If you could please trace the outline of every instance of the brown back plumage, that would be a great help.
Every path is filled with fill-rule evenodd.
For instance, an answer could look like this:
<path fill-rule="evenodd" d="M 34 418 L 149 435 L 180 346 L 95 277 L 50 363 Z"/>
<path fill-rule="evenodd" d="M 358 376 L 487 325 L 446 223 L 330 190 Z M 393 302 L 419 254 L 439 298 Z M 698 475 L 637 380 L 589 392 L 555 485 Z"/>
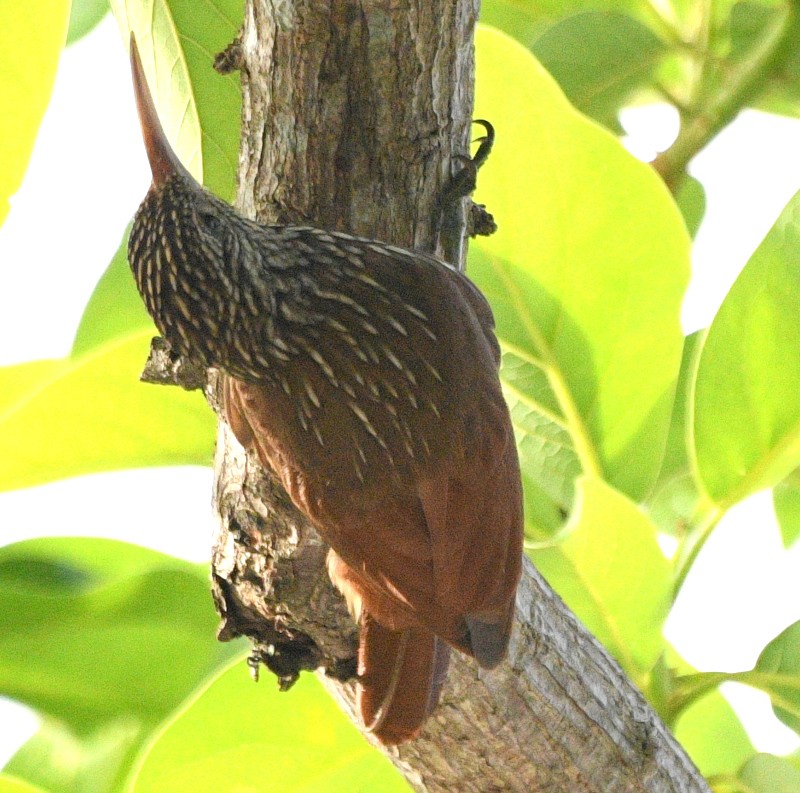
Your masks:
<path fill-rule="evenodd" d="M 362 627 L 359 657 L 360 705 L 365 724 L 386 744 L 413 738 L 435 705 L 443 682 L 450 645 L 475 657 L 483 667 L 495 667 L 506 653 L 521 562 L 522 516 L 520 477 L 511 423 L 497 377 L 499 354 L 490 309 L 475 287 L 461 274 L 431 256 L 368 239 L 305 227 L 269 227 L 250 222 L 200 187 L 178 163 L 161 130 L 133 46 L 132 57 L 139 108 L 153 171 L 153 185 L 135 218 L 128 253 L 140 292 L 161 333 L 176 351 L 224 372 L 224 410 L 237 439 L 278 476 L 294 502 L 314 523 L 333 550 L 329 564 L 332 580 L 344 594 Z"/>

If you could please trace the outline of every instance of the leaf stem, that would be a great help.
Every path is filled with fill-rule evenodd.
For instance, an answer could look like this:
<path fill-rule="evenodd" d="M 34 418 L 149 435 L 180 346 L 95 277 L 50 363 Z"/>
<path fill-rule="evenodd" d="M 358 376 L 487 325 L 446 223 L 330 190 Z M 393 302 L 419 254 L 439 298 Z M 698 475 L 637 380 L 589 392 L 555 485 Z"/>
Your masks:
<path fill-rule="evenodd" d="M 687 707 L 701 697 L 721 684 L 730 680 L 732 674 L 717 672 L 701 672 L 692 674 L 679 676 L 675 680 L 676 688 L 668 700 L 668 711 L 665 718 L 668 724 L 674 727 L 678 717 Z"/>
<path fill-rule="evenodd" d="M 662 8 L 658 3 L 653 0 L 646 0 L 643 7 L 643 11 L 649 15 L 653 28 L 657 28 L 662 37 L 675 46 L 680 46 L 684 43 L 682 32 L 674 16 L 667 13 L 673 9 Z"/>
<path fill-rule="evenodd" d="M 692 527 L 685 535 L 679 547 L 676 557 L 675 567 L 676 571 L 673 592 L 673 600 L 676 599 L 685 581 L 687 576 L 702 548 L 726 511 L 724 507 L 709 501 Z"/>
<path fill-rule="evenodd" d="M 729 78 L 709 99 L 700 106 L 697 114 L 687 119 L 673 145 L 657 157 L 652 165 L 672 191 L 676 189 L 691 159 L 713 139 L 721 129 L 730 123 L 747 102 L 761 94 L 768 84 L 770 78 L 786 59 L 797 41 L 799 10 L 798 3 L 792 0 L 766 29 L 760 40 L 753 46 L 748 57 L 735 67 Z"/>
<path fill-rule="evenodd" d="M 554 358 L 548 364 L 545 370 L 554 394 L 562 410 L 571 434 L 576 453 L 579 459 L 584 473 L 599 478 L 604 478 L 602 467 L 593 444 L 592 439 L 569 389 Z"/>
<path fill-rule="evenodd" d="M 757 669 L 738 672 L 701 672 L 678 676 L 674 682 L 674 690 L 669 697 L 665 719 L 669 725 L 673 726 L 679 716 L 687 707 L 710 691 L 727 682 L 735 682 L 761 691 L 769 695 L 772 704 L 796 715 L 798 709 L 796 703 L 785 696 L 785 691 L 800 692 L 800 679 L 795 675 L 764 672 Z"/>

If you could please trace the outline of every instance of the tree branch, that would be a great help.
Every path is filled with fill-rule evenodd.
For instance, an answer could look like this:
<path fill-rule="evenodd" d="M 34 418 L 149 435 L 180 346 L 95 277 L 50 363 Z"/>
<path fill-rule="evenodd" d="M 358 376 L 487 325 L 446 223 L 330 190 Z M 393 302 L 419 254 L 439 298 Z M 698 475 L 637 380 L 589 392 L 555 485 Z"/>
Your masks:
<path fill-rule="evenodd" d="M 244 121 L 238 203 L 243 212 L 267 222 L 306 221 L 427 250 L 437 250 L 436 206 L 439 195 L 468 148 L 474 73 L 472 41 L 479 0 L 335 0 L 329 4 L 303 0 L 248 0 L 241 46 Z M 455 657 L 441 703 L 418 740 L 386 752 L 417 791 L 616 791 L 708 791 L 707 786 L 642 696 L 527 562 L 517 601 L 517 618 L 508 661 L 492 673 L 480 672 L 468 658 Z M 217 446 L 215 503 L 221 517 L 213 555 L 214 598 L 223 617 L 222 639 L 245 633 L 254 640 L 256 659 L 269 665 L 287 688 L 300 670 L 322 668 L 326 684 L 349 712 L 353 710 L 353 684 L 339 681 L 352 673 L 357 631 L 324 570 L 325 546 L 270 476 L 245 454 L 222 421 Z M 218 406 L 218 395 L 212 378 L 209 399 Z"/>
<path fill-rule="evenodd" d="M 729 77 L 714 94 L 700 103 L 698 113 L 692 116 L 682 125 L 679 135 L 671 147 L 656 158 L 652 165 L 662 177 L 669 188 L 674 192 L 689 163 L 723 128 L 729 124 L 748 102 L 759 96 L 796 46 L 800 32 L 798 17 L 800 10 L 795 0 L 784 9 L 777 8 L 775 17 L 743 61 L 737 65 Z"/>

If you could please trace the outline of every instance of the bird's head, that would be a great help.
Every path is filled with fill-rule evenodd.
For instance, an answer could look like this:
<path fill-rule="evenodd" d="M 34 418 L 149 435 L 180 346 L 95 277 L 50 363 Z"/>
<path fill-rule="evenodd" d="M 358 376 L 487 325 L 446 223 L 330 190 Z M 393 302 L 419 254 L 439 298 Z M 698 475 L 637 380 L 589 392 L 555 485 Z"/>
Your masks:
<path fill-rule="evenodd" d="M 186 240 L 186 244 L 196 243 L 205 244 L 216 250 L 224 240 L 229 220 L 235 217 L 234 210 L 226 203 L 210 193 L 197 181 L 183 164 L 172 147 L 161 125 L 146 78 L 135 37 L 131 33 L 130 46 L 131 67 L 136 103 L 145 147 L 152 173 L 152 185 L 144 204 L 152 215 L 161 215 L 163 220 L 180 237 L 188 236 L 193 239 Z"/>

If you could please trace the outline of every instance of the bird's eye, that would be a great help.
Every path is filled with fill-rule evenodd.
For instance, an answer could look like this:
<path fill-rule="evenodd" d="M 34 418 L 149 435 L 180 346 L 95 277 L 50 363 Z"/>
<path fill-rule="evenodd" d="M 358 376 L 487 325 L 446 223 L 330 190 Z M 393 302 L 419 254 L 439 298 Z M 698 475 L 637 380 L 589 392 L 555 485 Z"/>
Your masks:
<path fill-rule="evenodd" d="M 219 231 L 221 227 L 221 223 L 216 214 L 209 212 L 200 212 L 200 221 L 206 229 L 212 233 L 215 233 Z"/>

